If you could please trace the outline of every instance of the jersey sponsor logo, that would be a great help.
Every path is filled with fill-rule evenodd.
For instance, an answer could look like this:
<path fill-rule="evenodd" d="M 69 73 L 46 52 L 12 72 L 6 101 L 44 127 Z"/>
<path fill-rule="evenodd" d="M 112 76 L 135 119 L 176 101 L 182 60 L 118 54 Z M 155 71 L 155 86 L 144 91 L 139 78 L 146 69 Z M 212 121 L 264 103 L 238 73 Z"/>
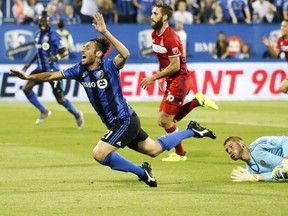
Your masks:
<path fill-rule="evenodd" d="M 24 30 L 12 30 L 10 31 L 6 31 L 4 35 L 4 45 L 5 43 L 6 56 L 11 60 L 17 60 L 22 59 L 27 60 L 29 57 L 31 52 L 34 48 L 33 36 L 33 32 L 32 31 Z"/>
<path fill-rule="evenodd" d="M 100 79 L 102 80 L 98 80 L 97 83 L 98 88 L 103 89 L 105 89 L 108 85 L 108 81 L 105 79 Z"/>
<path fill-rule="evenodd" d="M 49 43 L 45 42 L 42 44 L 42 49 L 46 51 L 49 50 L 50 46 Z"/>
<path fill-rule="evenodd" d="M 85 88 L 95 88 L 97 86 L 95 82 L 81 82 L 82 86 Z"/>
<path fill-rule="evenodd" d="M 153 44 L 152 49 L 153 47 L 153 51 L 156 53 L 160 53 L 163 54 L 167 53 L 167 49 L 164 47 L 159 45 Z"/>
<path fill-rule="evenodd" d="M 267 163 L 263 160 L 260 160 L 260 164 L 263 166 L 267 165 L 265 164 Z"/>

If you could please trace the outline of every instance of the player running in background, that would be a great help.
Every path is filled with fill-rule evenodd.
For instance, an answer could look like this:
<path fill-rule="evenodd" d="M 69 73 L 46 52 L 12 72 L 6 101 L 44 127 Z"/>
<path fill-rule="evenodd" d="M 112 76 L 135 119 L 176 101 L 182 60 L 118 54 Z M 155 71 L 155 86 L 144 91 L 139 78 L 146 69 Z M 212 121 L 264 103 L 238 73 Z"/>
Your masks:
<path fill-rule="evenodd" d="M 46 81 L 66 79 L 75 79 L 83 85 L 91 104 L 108 129 L 93 150 L 93 156 L 96 161 L 103 165 L 108 166 L 114 170 L 134 173 L 141 180 L 151 187 L 157 187 L 157 182 L 151 171 L 151 165 L 145 162 L 140 166 L 126 159 L 116 152 L 119 148 L 123 148 L 126 146 L 139 152 L 154 157 L 166 150 L 170 150 L 182 140 L 191 137 L 201 138 L 204 137 L 216 138 L 215 134 L 209 130 L 200 126 L 197 122 L 192 121 L 188 124 L 187 129 L 168 135 L 159 137 L 156 141 L 152 140 L 141 127 L 140 121 L 136 113 L 128 104 L 122 92 L 119 70 L 123 68 L 130 55 L 129 50 L 117 39 L 111 34 L 107 28 L 102 15 L 98 13 L 94 17 L 93 27 L 104 36 L 93 39 L 87 42 L 82 49 L 82 61 L 65 70 L 52 73 L 45 73 L 30 75 L 11 69 L 11 71 L 20 78 L 35 81 Z M 119 54 L 112 59 L 102 59 L 109 48 L 111 42 L 114 46 Z"/>
<path fill-rule="evenodd" d="M 239 167 L 231 172 L 231 177 L 233 182 L 239 182 L 248 181 L 252 182 L 261 181 L 281 181 L 288 178 L 288 136 L 266 136 L 258 138 L 247 147 L 246 147 L 242 138 L 235 136 L 231 136 L 224 141 L 224 147 L 226 151 L 230 156 L 234 160 L 243 160 L 246 164 L 246 169 Z"/>
<path fill-rule="evenodd" d="M 154 30 L 152 34 L 153 50 L 159 61 L 159 69 L 158 73 L 146 78 L 141 81 L 141 87 L 147 89 L 156 79 L 160 82 L 163 77 L 166 81 L 166 90 L 159 108 L 159 115 L 158 122 L 159 126 L 164 128 L 167 133 L 172 133 L 178 130 L 178 128 L 175 122 L 179 121 L 189 113 L 194 108 L 200 106 L 209 107 L 218 111 L 218 106 L 201 93 L 197 93 L 192 101 L 183 105 L 186 95 L 190 92 L 191 88 L 190 80 L 182 45 L 179 37 L 175 31 L 169 26 L 168 22 L 174 10 L 167 4 L 160 1 L 152 8 L 151 25 Z M 171 153 L 168 157 L 161 160 L 165 161 L 184 161 L 188 159 L 181 143 L 175 147 L 175 153 Z M 159 91 L 162 91 L 161 86 Z"/>
<path fill-rule="evenodd" d="M 37 52 L 31 60 L 31 61 L 24 66 L 22 70 L 26 72 L 33 62 L 37 60 L 37 68 L 30 73 L 32 74 L 36 74 L 47 71 L 53 73 L 56 71 L 59 71 L 59 65 L 58 60 L 62 59 L 66 50 L 60 35 L 50 28 L 49 18 L 47 14 L 47 11 L 43 11 L 41 15 L 38 20 L 38 25 L 40 30 L 36 32 L 35 37 L 35 44 Z M 53 90 L 53 93 L 58 103 L 62 105 L 72 114 L 73 114 L 76 120 L 77 125 L 81 130 L 84 126 L 84 122 L 83 113 L 76 110 L 72 103 L 68 99 L 64 98 L 63 89 L 63 84 L 61 80 L 57 81 L 49 82 Z M 38 100 L 36 95 L 33 91 L 33 87 L 40 83 L 30 80 L 29 79 L 23 88 L 24 93 L 29 101 L 40 111 L 40 117 L 36 120 L 35 124 L 38 125 L 42 123 L 52 112 L 43 106 Z"/>
<path fill-rule="evenodd" d="M 262 41 L 267 48 L 272 57 L 276 58 L 279 57 L 279 56 L 282 51 L 285 55 L 286 61 L 288 61 L 288 20 L 283 20 L 281 23 L 281 36 L 278 38 L 276 46 L 266 37 L 264 36 L 262 40 Z M 288 77 L 287 77 L 281 82 L 280 87 L 281 92 L 286 93 L 288 93 Z"/>

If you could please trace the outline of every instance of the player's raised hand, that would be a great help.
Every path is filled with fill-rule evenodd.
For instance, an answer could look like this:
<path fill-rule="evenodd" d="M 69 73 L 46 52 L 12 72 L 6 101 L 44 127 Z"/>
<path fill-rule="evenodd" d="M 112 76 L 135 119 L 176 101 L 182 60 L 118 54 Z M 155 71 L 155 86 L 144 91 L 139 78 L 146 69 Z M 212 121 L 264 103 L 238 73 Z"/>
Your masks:
<path fill-rule="evenodd" d="M 26 80 L 28 79 L 28 75 L 22 72 L 16 70 L 10 69 L 10 72 L 15 75 L 21 79 Z"/>
<path fill-rule="evenodd" d="M 93 16 L 94 19 L 92 24 L 96 30 L 100 33 L 105 33 L 106 29 L 107 30 L 105 22 L 103 17 L 102 14 L 98 13 Z"/>

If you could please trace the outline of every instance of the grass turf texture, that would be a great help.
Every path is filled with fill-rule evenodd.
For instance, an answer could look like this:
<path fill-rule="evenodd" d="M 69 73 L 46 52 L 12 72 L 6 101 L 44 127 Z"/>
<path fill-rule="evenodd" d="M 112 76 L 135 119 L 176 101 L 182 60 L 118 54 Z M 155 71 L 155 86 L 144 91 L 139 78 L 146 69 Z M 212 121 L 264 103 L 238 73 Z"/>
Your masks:
<path fill-rule="evenodd" d="M 43 216 L 60 215 L 115 215 L 119 216 L 138 215 L 269 215 L 288 215 L 287 197 L 288 187 L 287 183 L 232 183 L 229 177 L 232 169 L 244 163 L 230 160 L 223 147 L 223 142 L 229 135 L 237 135 L 243 138 L 246 144 L 261 136 L 268 135 L 287 135 L 287 101 L 266 101 L 252 102 L 219 102 L 220 111 L 216 111 L 199 107 L 192 111 L 183 121 L 178 123 L 180 129 L 185 128 L 189 119 L 193 119 L 217 133 L 217 140 L 192 138 L 184 141 L 184 145 L 187 152 L 188 160 L 184 162 L 161 162 L 162 158 L 167 156 L 169 152 L 165 152 L 156 158 L 151 158 L 133 151 L 127 148 L 119 150 L 122 155 L 138 164 L 147 161 L 152 164 L 153 172 L 158 181 L 158 188 L 149 188 L 144 182 L 138 182 L 137 177 L 133 174 L 114 171 L 95 162 L 91 155 L 92 150 L 106 129 L 92 109 L 89 103 L 75 103 L 76 107 L 83 111 L 85 115 L 85 127 L 84 131 L 78 131 L 74 118 L 60 106 L 55 103 L 45 103 L 53 113 L 42 125 L 37 126 L 33 124 L 38 117 L 38 112 L 28 103 L 1 103 L 0 108 L 0 207 L 2 216 L 25 215 L 39 215 Z M 158 103 L 131 103 L 132 107 L 136 110 L 142 121 L 142 126 L 153 139 L 164 133 L 162 129 L 157 126 L 157 117 Z"/>

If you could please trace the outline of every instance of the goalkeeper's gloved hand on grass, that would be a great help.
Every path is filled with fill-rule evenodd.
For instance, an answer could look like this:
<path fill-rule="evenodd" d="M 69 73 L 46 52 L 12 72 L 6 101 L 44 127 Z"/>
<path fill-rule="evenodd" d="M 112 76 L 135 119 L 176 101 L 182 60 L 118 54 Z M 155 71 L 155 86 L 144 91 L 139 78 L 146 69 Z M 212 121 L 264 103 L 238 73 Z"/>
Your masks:
<path fill-rule="evenodd" d="M 288 179 L 288 159 L 284 158 L 286 159 L 283 159 L 281 165 L 276 166 L 273 170 L 272 173 L 272 178 L 275 180 L 280 181 L 286 179 Z"/>
<path fill-rule="evenodd" d="M 237 169 L 234 169 L 231 174 L 231 178 L 233 182 L 244 182 L 246 181 L 255 182 L 259 180 L 259 174 L 252 174 L 247 171 L 247 170 L 242 167 L 237 167 Z"/>

